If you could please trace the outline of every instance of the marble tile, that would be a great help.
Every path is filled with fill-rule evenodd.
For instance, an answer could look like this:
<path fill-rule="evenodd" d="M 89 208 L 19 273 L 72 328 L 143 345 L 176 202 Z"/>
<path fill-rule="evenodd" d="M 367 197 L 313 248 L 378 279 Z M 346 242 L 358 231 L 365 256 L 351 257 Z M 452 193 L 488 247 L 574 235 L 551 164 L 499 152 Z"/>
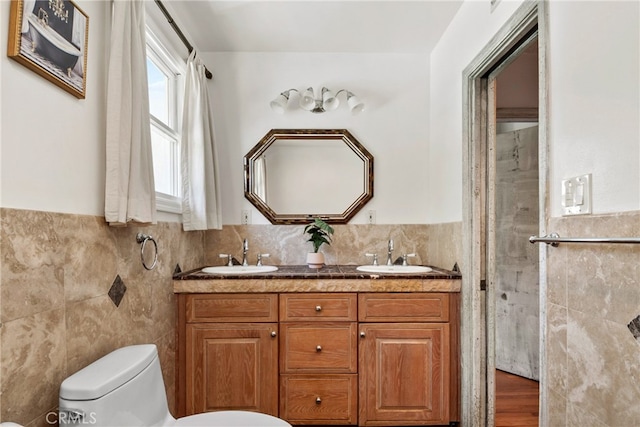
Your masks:
<path fill-rule="evenodd" d="M 42 414 L 38 414 L 38 416 L 30 422 L 23 427 L 48 427 L 55 426 L 58 419 L 58 406 L 56 402 L 56 405 L 50 408 Z"/>
<path fill-rule="evenodd" d="M 565 395 L 558 393 L 552 389 L 550 389 L 547 394 L 548 398 L 547 406 L 548 412 L 548 421 L 547 425 L 550 427 L 568 426 L 567 421 L 567 412 Z"/>
<path fill-rule="evenodd" d="M 618 425 L 613 425 L 607 424 L 600 420 L 586 408 L 586 409 L 581 405 L 575 405 L 571 403 L 567 403 L 566 408 L 567 413 L 565 426 L 588 427 L 621 427 Z"/>
<path fill-rule="evenodd" d="M 547 344 L 546 351 L 547 383 L 542 385 L 549 389 L 566 397 L 567 388 L 567 308 L 552 303 L 547 305 Z"/>
<path fill-rule="evenodd" d="M 452 222 L 454 223 L 431 224 L 427 226 L 428 241 L 427 254 L 427 260 L 426 264 L 438 266 L 447 269 L 452 269 L 456 262 L 462 268 L 462 222 Z"/>
<path fill-rule="evenodd" d="M 567 307 L 567 276 L 569 269 L 567 269 L 567 245 L 562 245 L 558 247 L 547 247 L 548 254 L 547 259 L 547 301 L 556 304 Z M 566 231 L 564 228 L 564 222 L 552 218 L 549 228 L 562 235 L 566 235 Z"/>
<path fill-rule="evenodd" d="M 102 221 L 92 216 L 70 215 L 61 215 L 58 227 L 65 254 L 65 261 L 63 265 L 65 297 L 66 301 L 77 301 L 105 294 L 113 282 L 103 278 L 115 278 L 118 273 L 117 268 L 117 258 L 114 238 L 108 227 Z"/>
<path fill-rule="evenodd" d="M 411 279 L 317 279 L 300 278 L 302 279 L 214 279 L 192 280 L 175 280 L 173 285 L 175 293 L 208 293 L 212 292 L 223 293 L 256 292 L 423 292 L 427 291 L 434 292 L 460 292 L 460 280 L 453 279 L 433 280 Z"/>
<path fill-rule="evenodd" d="M 625 327 L 616 323 L 569 309 L 567 330 L 568 378 L 568 402 L 575 408 L 582 408 L 604 423 L 611 426 L 634 425 L 640 420 L 640 407 L 637 403 L 640 399 L 640 350 L 636 342 Z"/>
<path fill-rule="evenodd" d="M 548 247 L 548 290 L 547 297 L 548 317 L 547 358 L 546 369 L 551 389 L 566 398 L 567 425 L 599 425 L 615 427 L 625 425 L 638 425 L 640 421 L 640 410 L 637 404 L 640 400 L 639 379 L 640 347 L 628 327 L 629 322 L 640 314 L 640 245 L 562 244 L 558 248 Z M 550 219 L 549 229 L 564 237 L 640 237 L 640 211 L 613 214 L 555 218 Z M 567 358 L 566 395 L 558 376 L 563 374 L 557 362 Z M 562 318 L 558 315 L 563 308 L 567 310 L 567 324 L 563 331 Z M 562 334 L 566 334 L 566 347 L 561 346 Z"/>
<path fill-rule="evenodd" d="M 175 324 L 176 320 L 175 315 L 176 304 L 175 295 L 173 291 L 173 281 L 170 275 L 157 282 L 156 286 L 150 286 L 150 311 L 149 315 L 152 325 L 153 330 L 151 336 L 157 335 L 162 336 L 166 334 L 172 334 L 175 330 Z"/>
<path fill-rule="evenodd" d="M 169 409 L 172 414 L 176 414 L 175 399 L 175 385 L 176 359 L 175 354 L 176 350 L 175 339 L 175 333 L 170 333 L 156 339 L 155 343 L 158 349 L 158 353 L 164 382 L 167 393 L 167 397 Z"/>
<path fill-rule="evenodd" d="M 39 415 L 44 414 L 57 405 L 60 384 L 66 376 L 65 323 L 63 309 L 58 309 L 39 313 L 7 322 L 2 325 L 2 352 L 1 357 L 2 401 L 0 418 L 26 425 Z"/>
<path fill-rule="evenodd" d="M 66 377 L 113 350 L 125 345 L 156 342 L 165 374 L 170 406 L 174 405 L 175 389 L 173 382 L 175 339 L 175 307 L 172 278 L 173 270 L 178 263 L 186 270 L 204 265 L 204 232 L 183 232 L 178 223 L 163 223 L 147 227 L 111 227 L 100 217 L 17 210 L 2 208 L 0 212 L 0 250 L 2 274 L 0 284 L 0 316 L 3 323 L 0 350 L 2 361 L 0 419 L 17 421 L 26 426 L 46 426 L 46 412 L 57 406 L 59 384 Z M 159 243 L 158 266 L 152 271 L 144 270 L 140 260 L 140 246 L 134 237 L 140 231 L 154 236 Z M 115 306 L 106 294 L 117 275 L 121 276 L 128 289 L 119 307 Z M 57 319 L 56 328 L 50 326 Z"/>
<path fill-rule="evenodd" d="M 573 268 L 568 272 L 567 286 L 568 304 L 569 308 L 590 314 L 620 323 L 628 323 L 630 319 L 638 315 L 640 304 L 640 248 L 634 248 L 610 245 L 602 245 L 596 249 L 588 248 L 568 250 L 568 261 Z"/>
<path fill-rule="evenodd" d="M 5 322 L 22 317 L 29 316 L 43 311 L 62 308 L 64 301 L 64 249 L 58 226 L 59 215 L 7 209 L 1 209 L 1 277 L 0 292 L 2 293 L 1 320 Z"/>
<path fill-rule="evenodd" d="M 74 373 L 120 346 L 120 329 L 114 326 L 117 309 L 107 295 L 93 298 L 67 304 L 66 314 L 67 336 L 67 361 L 70 374 Z M 126 304 L 126 297 L 121 305 Z"/>
<path fill-rule="evenodd" d="M 426 264 L 449 269 L 453 267 L 455 256 L 448 255 L 448 261 L 451 265 L 434 265 L 429 258 L 429 226 L 420 224 L 416 225 L 364 225 L 336 224 L 331 246 L 323 245 L 321 251 L 325 253 L 327 265 L 357 265 L 370 263 L 371 259 L 366 257 L 364 253 L 377 253 L 381 263 L 386 260 L 388 239 L 394 239 L 393 258 L 409 253 L 415 253 L 416 257 L 409 260 L 413 264 Z M 219 254 L 231 254 L 240 261 L 242 255 L 241 250 L 243 238 L 247 238 L 249 242 L 249 262 L 254 265 L 258 253 L 269 253 L 270 257 L 266 260 L 268 264 L 279 265 L 298 265 L 305 264 L 306 254 L 312 248 L 303 234 L 304 225 L 247 225 L 241 226 L 229 225 L 220 230 L 208 230 L 205 235 L 205 262 L 209 265 L 222 265 Z M 454 234 L 461 228 L 455 224 L 446 227 L 448 240 L 455 243 L 460 236 Z M 447 250 L 454 252 L 458 250 L 446 246 Z"/>

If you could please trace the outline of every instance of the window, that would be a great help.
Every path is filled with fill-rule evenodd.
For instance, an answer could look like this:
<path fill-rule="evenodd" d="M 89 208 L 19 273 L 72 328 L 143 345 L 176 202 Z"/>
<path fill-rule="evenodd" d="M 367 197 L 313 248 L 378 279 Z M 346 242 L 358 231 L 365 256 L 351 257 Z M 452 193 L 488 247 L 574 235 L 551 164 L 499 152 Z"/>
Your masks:
<path fill-rule="evenodd" d="M 184 61 L 176 55 L 171 54 L 151 31 L 147 28 L 147 68 L 152 146 L 154 175 L 157 205 L 157 210 L 175 213 L 181 213 L 180 161 L 180 150 L 181 132 L 180 122 L 182 103 L 183 82 L 182 78 L 185 66 Z"/>

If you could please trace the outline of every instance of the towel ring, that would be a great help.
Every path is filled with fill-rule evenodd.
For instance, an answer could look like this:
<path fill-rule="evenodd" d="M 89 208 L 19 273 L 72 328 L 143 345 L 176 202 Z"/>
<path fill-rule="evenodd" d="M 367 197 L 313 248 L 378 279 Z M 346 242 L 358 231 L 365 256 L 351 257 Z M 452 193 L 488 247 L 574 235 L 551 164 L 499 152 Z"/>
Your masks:
<path fill-rule="evenodd" d="M 141 260 L 143 265 L 146 270 L 152 270 L 156 266 L 158 254 L 158 248 L 157 243 L 154 238 L 150 235 L 146 235 L 142 233 L 138 233 L 136 236 L 137 243 L 142 244 L 141 249 Z M 146 244 L 149 240 L 154 243 L 155 252 L 153 262 L 151 266 L 147 266 L 144 256 L 144 250 Z"/>

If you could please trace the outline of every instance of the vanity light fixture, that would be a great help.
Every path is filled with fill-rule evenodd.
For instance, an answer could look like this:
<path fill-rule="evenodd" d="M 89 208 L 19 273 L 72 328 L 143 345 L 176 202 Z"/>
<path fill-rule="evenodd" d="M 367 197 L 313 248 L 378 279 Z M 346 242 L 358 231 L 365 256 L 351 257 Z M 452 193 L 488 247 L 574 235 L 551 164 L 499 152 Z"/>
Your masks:
<path fill-rule="evenodd" d="M 292 91 L 300 94 L 299 107 L 305 110 L 315 113 L 321 113 L 334 110 L 339 106 L 340 102 L 338 96 L 341 92 L 345 92 L 349 108 L 354 115 L 364 110 L 364 103 L 357 98 L 353 93 L 345 89 L 338 90 L 335 94 L 326 87 L 322 87 L 320 97 L 316 99 L 313 87 L 309 87 L 302 92 L 294 88 L 284 91 L 270 103 L 271 108 L 276 112 L 281 114 L 285 113 L 290 97 Z"/>

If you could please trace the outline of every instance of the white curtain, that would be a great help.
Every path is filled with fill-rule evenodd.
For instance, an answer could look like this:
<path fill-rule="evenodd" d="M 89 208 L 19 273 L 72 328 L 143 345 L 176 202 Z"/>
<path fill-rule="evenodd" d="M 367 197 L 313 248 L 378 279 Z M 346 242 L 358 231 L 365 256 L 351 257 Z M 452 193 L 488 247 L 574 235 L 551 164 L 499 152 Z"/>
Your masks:
<path fill-rule="evenodd" d="M 143 1 L 139 0 L 113 2 L 113 13 L 107 81 L 105 218 L 111 225 L 125 225 L 130 222 L 145 223 L 156 223 L 156 206 L 149 115 L 149 107 L 146 59 L 145 17 Z"/>
<path fill-rule="evenodd" d="M 185 88 L 183 115 L 181 154 L 181 164 L 183 199 L 182 203 L 183 219 L 183 229 L 188 230 L 222 229 L 222 223 L 217 156 L 214 138 L 214 132 L 204 65 L 193 50 L 188 58 Z"/>

